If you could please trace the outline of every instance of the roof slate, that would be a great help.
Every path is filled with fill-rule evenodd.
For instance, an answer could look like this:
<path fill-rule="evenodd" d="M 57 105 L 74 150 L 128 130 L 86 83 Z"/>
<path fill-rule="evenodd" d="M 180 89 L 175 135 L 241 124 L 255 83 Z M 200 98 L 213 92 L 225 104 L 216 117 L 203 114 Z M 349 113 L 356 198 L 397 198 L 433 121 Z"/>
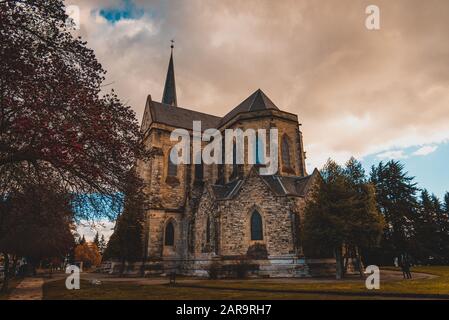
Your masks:
<path fill-rule="evenodd" d="M 193 121 L 202 121 L 202 130 L 213 128 L 217 128 L 221 118 L 211 115 L 191 110 L 178 107 L 174 107 L 169 105 L 153 101 L 152 101 L 150 106 L 152 119 L 155 122 L 161 123 L 172 126 L 178 128 L 183 128 L 193 130 Z"/>
<path fill-rule="evenodd" d="M 314 171 L 312 174 L 305 177 L 292 176 L 266 175 L 260 175 L 260 176 L 274 193 L 276 196 L 306 196 L 313 178 L 318 173 Z M 219 200 L 225 200 L 230 199 L 237 194 L 246 179 L 238 179 L 226 184 L 220 185 L 212 185 L 212 190 L 216 199 Z"/>
<path fill-rule="evenodd" d="M 192 130 L 193 121 L 202 121 L 202 130 L 213 128 L 218 128 L 239 114 L 246 112 L 264 110 L 279 110 L 277 106 L 259 89 L 241 103 L 222 118 L 212 115 L 163 103 L 150 100 L 149 106 L 151 114 L 151 118 L 153 122 L 161 123 L 178 128 L 183 128 Z"/>
<path fill-rule="evenodd" d="M 244 112 L 264 110 L 270 109 L 275 110 L 280 110 L 265 94 L 260 88 L 251 95 L 237 106 L 222 118 L 220 125 L 224 124 L 233 118 L 237 115 Z"/>
<path fill-rule="evenodd" d="M 264 180 L 275 193 L 280 196 L 287 195 L 300 196 L 304 196 L 307 192 L 307 187 L 313 176 L 313 174 L 305 177 L 289 176 L 279 176 L 275 175 L 265 176 L 261 176 Z"/>

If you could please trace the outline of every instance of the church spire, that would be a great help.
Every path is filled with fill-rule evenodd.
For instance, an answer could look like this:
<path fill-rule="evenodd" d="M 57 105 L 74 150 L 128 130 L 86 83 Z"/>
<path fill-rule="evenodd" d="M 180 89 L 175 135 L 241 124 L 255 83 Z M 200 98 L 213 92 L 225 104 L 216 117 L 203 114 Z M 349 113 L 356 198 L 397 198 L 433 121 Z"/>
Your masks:
<path fill-rule="evenodd" d="M 176 93 L 175 78 L 174 71 L 173 56 L 174 40 L 171 40 L 171 54 L 167 73 L 164 90 L 163 94 L 162 103 L 166 104 L 177 107 L 177 98 Z"/>

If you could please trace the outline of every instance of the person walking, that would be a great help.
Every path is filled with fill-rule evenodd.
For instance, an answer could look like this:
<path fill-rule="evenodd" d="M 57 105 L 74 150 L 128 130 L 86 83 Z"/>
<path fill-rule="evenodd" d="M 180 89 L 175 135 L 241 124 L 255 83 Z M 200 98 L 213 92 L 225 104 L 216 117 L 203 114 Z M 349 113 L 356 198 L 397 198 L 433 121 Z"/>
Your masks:
<path fill-rule="evenodd" d="M 412 277 L 410 269 L 411 265 L 409 260 L 407 256 L 405 255 L 401 257 L 401 267 L 403 274 L 403 278 L 406 279 L 412 279 Z"/>

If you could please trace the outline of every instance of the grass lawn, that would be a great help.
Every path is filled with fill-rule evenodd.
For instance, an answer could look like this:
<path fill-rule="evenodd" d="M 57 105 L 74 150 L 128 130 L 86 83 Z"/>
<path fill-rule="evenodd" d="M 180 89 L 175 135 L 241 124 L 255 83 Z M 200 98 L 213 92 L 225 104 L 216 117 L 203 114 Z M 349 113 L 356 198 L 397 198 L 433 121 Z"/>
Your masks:
<path fill-rule="evenodd" d="M 63 280 L 59 280 L 44 284 L 44 299 L 49 300 L 107 300 L 111 299 L 118 300 L 227 300 L 238 299 L 243 300 L 247 299 L 256 300 L 295 299 L 344 299 L 344 297 L 328 295 L 303 294 L 291 293 L 250 292 L 234 290 L 216 290 L 204 288 L 197 288 L 183 287 L 164 285 L 140 285 L 125 283 L 104 283 L 100 285 L 93 285 L 86 281 L 81 281 L 81 286 L 80 290 L 66 290 Z"/>
<path fill-rule="evenodd" d="M 394 281 L 382 282 L 382 276 L 380 290 L 371 291 L 375 293 L 419 294 L 449 294 L 449 266 L 430 266 L 426 267 L 416 267 L 412 268 L 412 273 L 417 272 L 431 274 L 439 276 L 431 279 L 417 279 Z M 367 293 L 364 280 L 349 282 L 345 281 L 341 281 L 330 283 L 269 283 L 261 281 L 233 281 L 225 282 L 212 280 L 201 283 L 202 287 L 248 288 L 282 290 L 301 290 L 339 292 L 352 292 L 356 293 L 361 292 Z M 386 270 L 400 270 L 397 268 L 382 268 Z"/>
<path fill-rule="evenodd" d="M 66 290 L 65 285 L 65 280 L 60 280 L 48 282 L 44 285 L 44 299 L 147 299 L 151 300 L 166 299 L 196 299 L 200 300 L 211 299 L 225 299 L 229 300 L 236 299 L 384 299 L 393 297 L 369 296 L 363 296 L 363 294 L 393 294 L 399 297 L 404 294 L 449 294 L 449 266 L 444 266 L 416 267 L 411 271 L 433 274 L 439 277 L 428 279 L 405 280 L 382 282 L 380 290 L 369 291 L 365 288 L 364 280 L 356 281 L 341 281 L 326 283 L 307 283 L 289 282 L 285 280 L 276 281 L 236 280 L 232 281 L 206 280 L 192 284 L 180 283 L 175 286 L 161 285 L 142 285 L 125 282 L 104 282 L 100 285 L 93 285 L 87 281 L 81 280 L 81 290 Z M 342 292 L 354 295 L 350 296 L 337 295 Z"/>

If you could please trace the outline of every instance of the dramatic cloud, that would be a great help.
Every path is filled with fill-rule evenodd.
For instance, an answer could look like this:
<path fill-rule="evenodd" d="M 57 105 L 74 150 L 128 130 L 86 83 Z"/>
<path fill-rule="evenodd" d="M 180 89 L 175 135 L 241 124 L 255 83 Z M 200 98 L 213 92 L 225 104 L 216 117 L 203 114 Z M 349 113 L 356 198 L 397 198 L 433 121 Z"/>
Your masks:
<path fill-rule="evenodd" d="M 352 155 L 360 156 L 391 150 L 400 150 L 412 146 L 435 144 L 447 140 L 449 136 L 447 121 L 449 117 L 449 0 L 379 0 L 373 1 L 293 0 L 199 1 L 98 1 L 67 1 L 81 7 L 81 35 L 87 40 L 108 72 L 107 82 L 113 83 L 104 89 L 115 88 L 122 99 L 130 104 L 141 119 L 147 93 L 155 100 L 160 100 L 169 56 L 169 39 L 176 39 L 175 66 L 179 105 L 223 116 L 260 86 L 281 109 L 298 114 L 303 129 L 310 172 L 313 166 L 320 166 L 329 156 L 341 162 Z M 365 7 L 373 3 L 380 7 L 381 23 L 379 32 L 365 29 Z M 118 21 L 110 22 L 112 16 L 118 17 Z"/>
<path fill-rule="evenodd" d="M 97 232 L 99 232 L 100 236 L 100 238 L 103 234 L 107 242 L 109 239 L 112 234 L 115 223 L 114 222 L 106 221 L 101 221 L 94 223 L 93 223 L 85 221 L 77 225 L 77 232 L 81 237 L 84 235 L 87 241 L 92 241 L 94 238 Z"/>
<path fill-rule="evenodd" d="M 404 159 L 408 157 L 404 152 L 403 150 L 393 150 L 391 151 L 387 151 L 376 155 L 376 157 L 383 160 L 384 159 L 388 160 L 393 159 L 395 160 Z"/>
<path fill-rule="evenodd" d="M 413 155 L 422 156 L 424 156 L 432 153 L 437 150 L 438 147 L 436 146 L 423 146 L 414 152 Z"/>

